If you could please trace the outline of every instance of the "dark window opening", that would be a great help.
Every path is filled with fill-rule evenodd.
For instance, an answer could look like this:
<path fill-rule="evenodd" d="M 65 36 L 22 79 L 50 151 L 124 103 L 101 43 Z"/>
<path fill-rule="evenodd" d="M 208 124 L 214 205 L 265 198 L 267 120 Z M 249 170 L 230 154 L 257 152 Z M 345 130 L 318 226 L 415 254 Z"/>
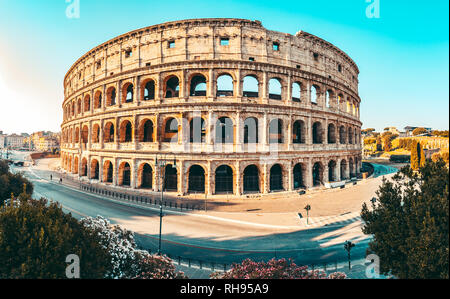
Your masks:
<path fill-rule="evenodd" d="M 229 38 L 221 38 L 220 41 L 220 45 L 223 46 L 228 46 L 229 44 Z"/>

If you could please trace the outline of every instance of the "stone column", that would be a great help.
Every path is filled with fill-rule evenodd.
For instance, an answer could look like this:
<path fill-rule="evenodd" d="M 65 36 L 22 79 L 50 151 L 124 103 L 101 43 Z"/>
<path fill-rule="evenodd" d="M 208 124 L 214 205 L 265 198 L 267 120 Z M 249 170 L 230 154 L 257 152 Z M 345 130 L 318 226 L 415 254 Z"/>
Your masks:
<path fill-rule="evenodd" d="M 282 94 L 286 96 L 285 100 L 283 101 L 287 104 L 285 105 L 291 105 L 292 101 L 292 82 L 291 75 L 289 72 L 287 80 L 287 86 L 285 86 L 284 91 L 286 92 L 282 93 Z"/>
<path fill-rule="evenodd" d="M 240 102 L 242 101 L 243 93 L 242 87 L 243 85 L 240 69 L 235 70 L 235 74 L 236 80 L 233 81 L 233 92 L 234 98 L 235 98 Z"/>
<path fill-rule="evenodd" d="M 236 127 L 235 144 L 236 152 L 241 152 L 242 150 L 242 143 L 243 143 L 241 139 L 241 119 L 240 112 L 237 112 L 236 115 Z"/>
<path fill-rule="evenodd" d="M 262 173 L 263 177 L 263 188 L 262 193 L 265 194 L 269 193 L 270 181 L 270 176 L 267 164 L 265 162 L 263 165 L 263 169 Z"/>
<path fill-rule="evenodd" d="M 214 101 L 215 95 L 216 78 L 214 76 L 214 69 L 209 69 L 209 79 L 207 83 L 207 96 L 209 101 Z"/>
<path fill-rule="evenodd" d="M 235 195 L 238 196 L 242 195 L 241 177 L 240 172 L 240 161 L 237 161 L 235 165 L 236 165 L 235 178 L 236 176 L 236 184 Z"/>
<path fill-rule="evenodd" d="M 211 165 L 211 161 L 208 161 L 207 164 L 207 171 L 205 180 L 206 180 L 207 187 L 205 191 L 207 192 L 207 196 L 209 196 L 213 195 L 213 188 L 212 184 L 213 182 Z"/>
<path fill-rule="evenodd" d="M 258 90 L 263 94 L 259 96 L 262 98 L 262 103 L 267 104 L 268 102 L 268 87 L 267 72 L 263 72 L 263 76 L 262 83 L 260 82 L 258 82 Z"/>
<path fill-rule="evenodd" d="M 313 186 L 313 170 L 312 172 L 313 164 L 311 158 L 308 158 L 306 165 L 305 178 L 305 186 L 308 188 L 312 188 Z"/>
<path fill-rule="evenodd" d="M 177 189 L 178 195 L 183 196 L 184 194 L 184 182 L 185 178 L 184 169 L 184 162 L 185 161 L 181 160 L 177 162 L 178 167 L 178 172 L 179 174 L 177 179 L 178 181 L 178 191 Z"/>
<path fill-rule="evenodd" d="M 135 85 L 135 97 L 136 105 L 139 106 L 141 101 L 140 86 L 140 76 L 136 76 L 134 81 Z"/>
<path fill-rule="evenodd" d="M 130 166 L 131 170 L 130 179 L 130 184 L 132 189 L 136 189 L 137 187 L 137 174 L 136 167 L 137 167 L 136 163 L 136 159 L 134 158 L 133 158 Z"/>
<path fill-rule="evenodd" d="M 287 165 L 288 169 L 288 188 L 285 190 L 289 191 L 292 191 L 293 189 L 293 166 L 294 168 L 292 161 Z"/>

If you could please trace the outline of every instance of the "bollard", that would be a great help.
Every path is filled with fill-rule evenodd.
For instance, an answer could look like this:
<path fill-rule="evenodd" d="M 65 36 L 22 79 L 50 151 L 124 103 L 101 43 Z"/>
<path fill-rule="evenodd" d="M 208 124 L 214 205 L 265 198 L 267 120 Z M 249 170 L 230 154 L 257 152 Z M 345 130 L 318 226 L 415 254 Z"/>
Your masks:
<path fill-rule="evenodd" d="M 181 265 L 181 258 L 182 257 L 178 256 L 178 265 Z"/>

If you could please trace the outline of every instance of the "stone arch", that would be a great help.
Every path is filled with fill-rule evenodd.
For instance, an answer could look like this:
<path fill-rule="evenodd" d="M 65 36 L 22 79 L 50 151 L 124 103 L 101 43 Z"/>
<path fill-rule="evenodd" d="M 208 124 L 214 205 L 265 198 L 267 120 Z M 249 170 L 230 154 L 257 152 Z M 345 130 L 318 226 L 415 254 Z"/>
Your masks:
<path fill-rule="evenodd" d="M 92 141 L 92 143 L 99 143 L 100 139 L 100 126 L 98 124 L 94 124 L 93 126 L 92 133 L 92 137 L 91 135 Z"/>
<path fill-rule="evenodd" d="M 269 99 L 277 100 L 281 100 L 282 98 L 282 86 L 281 79 L 277 78 L 271 78 L 269 81 Z"/>
<path fill-rule="evenodd" d="M 172 117 L 170 117 L 165 120 L 164 129 L 163 142 L 167 142 L 176 143 L 178 142 L 178 138 L 179 128 L 178 120 Z"/>
<path fill-rule="evenodd" d="M 130 121 L 129 120 L 125 120 L 120 123 L 119 136 L 119 142 L 123 143 L 124 142 L 132 142 L 133 140 L 133 127 Z"/>
<path fill-rule="evenodd" d="M 115 131 L 114 124 L 111 122 L 107 122 L 104 127 L 104 138 L 103 138 L 105 143 L 111 143 L 115 141 Z"/>
<path fill-rule="evenodd" d="M 244 120 L 244 144 L 253 143 L 251 144 L 258 143 L 258 136 L 259 132 L 258 127 L 258 119 L 254 117 L 249 117 Z"/>
<path fill-rule="evenodd" d="M 121 163 L 119 167 L 119 176 L 118 185 L 121 186 L 131 186 L 131 168 L 129 163 L 125 161 Z"/>
<path fill-rule="evenodd" d="M 243 78 L 243 96 L 245 97 L 254 98 L 258 98 L 259 96 L 259 83 L 258 79 L 256 75 L 248 75 Z"/>
<path fill-rule="evenodd" d="M 314 84 L 312 84 L 310 89 L 310 93 L 311 99 L 310 97 L 310 102 L 314 104 L 318 104 L 319 97 L 320 93 L 320 87 L 318 85 Z"/>
<path fill-rule="evenodd" d="M 301 102 L 301 97 L 302 87 L 301 82 L 294 82 L 292 85 L 292 101 L 297 102 Z"/>
<path fill-rule="evenodd" d="M 284 190 L 283 185 L 283 169 L 281 165 L 280 164 L 276 164 L 271 167 L 270 172 L 270 191 L 280 191 Z"/>
<path fill-rule="evenodd" d="M 114 169 L 113 163 L 111 161 L 107 160 L 104 162 L 103 171 L 103 182 L 108 183 L 113 183 Z"/>
<path fill-rule="evenodd" d="M 326 92 L 326 107 L 331 107 L 333 104 L 334 93 L 332 89 L 328 89 Z"/>
<path fill-rule="evenodd" d="M 94 109 L 100 109 L 102 106 L 102 92 L 98 90 L 97 90 L 94 95 Z"/>
<path fill-rule="evenodd" d="M 294 122 L 293 127 L 292 133 L 293 143 L 296 144 L 305 144 L 306 142 L 306 135 L 305 122 L 302 120 L 298 120 Z"/>
<path fill-rule="evenodd" d="M 337 181 L 336 172 L 336 162 L 334 160 L 330 160 L 328 164 L 328 180 L 329 182 L 333 182 Z"/>
<path fill-rule="evenodd" d="M 234 143 L 234 125 L 232 119 L 228 117 L 221 117 L 217 120 L 216 125 L 216 138 L 215 140 L 216 144 Z"/>
<path fill-rule="evenodd" d="M 88 143 L 89 135 L 89 129 L 87 125 L 85 125 L 82 127 L 81 136 L 81 143 L 86 144 Z"/>
<path fill-rule="evenodd" d="M 348 129 L 348 144 L 353 144 L 353 130 L 350 126 Z"/>
<path fill-rule="evenodd" d="M 97 159 L 93 159 L 91 160 L 90 173 L 90 179 L 92 179 L 99 180 L 99 163 Z"/>
<path fill-rule="evenodd" d="M 141 121 L 138 131 L 138 141 L 141 142 L 154 142 L 154 126 L 152 120 L 149 119 L 145 119 Z"/>
<path fill-rule="evenodd" d="M 90 110 L 90 96 L 89 94 L 85 96 L 84 101 L 84 112 L 89 112 Z"/>
<path fill-rule="evenodd" d="M 122 103 L 132 103 L 134 100 L 134 85 L 130 82 L 128 82 L 124 84 L 122 90 Z"/>
<path fill-rule="evenodd" d="M 85 177 L 87 177 L 88 173 L 87 172 L 87 160 L 86 158 L 82 158 L 81 163 L 80 176 Z"/>
<path fill-rule="evenodd" d="M 106 106 L 111 106 L 116 105 L 116 96 L 117 96 L 116 92 L 116 88 L 114 86 L 110 86 L 107 90 L 106 102 Z"/>
<path fill-rule="evenodd" d="M 171 164 L 167 164 L 165 168 L 164 181 L 164 190 L 167 191 L 177 191 L 178 189 L 178 172 L 177 167 Z"/>
<path fill-rule="evenodd" d="M 78 127 L 75 128 L 75 133 L 73 143 L 79 143 L 80 141 L 80 128 Z"/>
<path fill-rule="evenodd" d="M 138 172 L 138 188 L 148 189 L 152 189 L 153 187 L 153 172 L 154 174 L 153 167 L 148 163 L 143 162 L 139 167 Z"/>
<path fill-rule="evenodd" d="M 344 180 L 348 178 L 347 175 L 347 163 L 345 159 L 343 159 L 342 161 L 341 159 L 340 168 L 340 174 L 341 180 Z"/>
<path fill-rule="evenodd" d="M 318 121 L 316 122 L 314 122 L 312 128 L 312 138 L 313 144 L 321 144 L 323 143 L 322 128 L 322 123 Z"/>
<path fill-rule="evenodd" d="M 153 100 L 155 99 L 156 87 L 155 80 L 154 80 L 150 78 L 145 80 L 144 80 L 141 85 L 141 97 L 144 101 Z"/>
<path fill-rule="evenodd" d="M 329 123 L 331 124 L 328 124 L 327 137 L 327 143 L 330 144 L 335 144 L 336 142 L 336 127 L 333 123 Z"/>
<path fill-rule="evenodd" d="M 296 189 L 305 188 L 305 181 L 304 183 L 305 177 L 305 165 L 302 163 L 298 163 L 294 166 L 293 171 L 293 187 L 294 191 Z"/>
<path fill-rule="evenodd" d="M 345 126 L 341 125 L 343 126 L 340 126 L 339 131 L 339 136 L 340 144 L 346 144 L 346 131 Z"/>
<path fill-rule="evenodd" d="M 192 96 L 206 96 L 207 86 L 207 81 L 206 77 L 202 74 L 197 73 L 192 76 L 190 80 L 190 91 L 189 95 Z"/>
<path fill-rule="evenodd" d="M 257 166 L 253 164 L 252 165 L 248 165 L 244 170 L 243 175 L 243 192 L 246 193 L 252 193 L 256 192 L 259 193 L 260 191 L 260 172 L 258 166 Z"/>
<path fill-rule="evenodd" d="M 321 162 L 317 162 L 313 164 L 312 172 L 313 184 L 314 187 L 319 186 L 323 184 L 323 174 L 324 168 Z"/>
<path fill-rule="evenodd" d="M 78 99 L 77 102 L 77 107 L 76 112 L 77 116 L 79 114 L 81 114 L 82 110 L 82 104 L 81 99 Z"/>
<path fill-rule="evenodd" d="M 206 129 L 205 120 L 201 117 L 194 117 L 190 120 L 189 125 L 190 133 L 189 137 L 190 143 L 204 143 L 206 140 Z"/>
<path fill-rule="evenodd" d="M 188 192 L 193 193 L 199 192 L 204 193 L 206 189 L 205 186 L 205 175 L 206 171 L 205 170 L 202 166 L 198 165 L 193 165 L 189 168 L 188 173 Z"/>
<path fill-rule="evenodd" d="M 217 167 L 215 171 L 215 192 L 216 194 L 227 193 L 233 193 L 234 191 L 234 172 L 233 168 L 228 165 L 222 165 L 218 167 Z"/>
<path fill-rule="evenodd" d="M 280 119 L 272 119 L 269 124 L 269 143 L 275 143 L 279 144 L 283 143 L 283 121 Z"/>
<path fill-rule="evenodd" d="M 223 73 L 218 76 L 217 80 L 216 91 L 216 96 L 218 97 L 233 96 L 234 94 L 234 80 L 232 76 L 227 73 Z"/>
<path fill-rule="evenodd" d="M 165 82 L 164 87 L 164 92 L 165 98 L 178 98 L 180 94 L 179 92 L 180 90 L 180 82 L 179 78 L 175 75 L 170 75 L 163 81 Z"/>

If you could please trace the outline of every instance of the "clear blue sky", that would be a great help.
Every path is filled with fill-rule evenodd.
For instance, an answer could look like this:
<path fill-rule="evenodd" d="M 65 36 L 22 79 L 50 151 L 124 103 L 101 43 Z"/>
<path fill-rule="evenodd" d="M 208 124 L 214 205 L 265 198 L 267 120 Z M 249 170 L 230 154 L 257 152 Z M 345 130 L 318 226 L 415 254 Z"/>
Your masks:
<path fill-rule="evenodd" d="M 387 126 L 396 126 L 402 128 L 407 125 L 432 127 L 439 129 L 448 129 L 449 110 L 449 4 L 447 0 L 414 1 L 410 0 L 380 0 L 380 19 L 366 18 L 366 0 L 253 1 L 243 0 L 202 1 L 196 0 L 183 1 L 93 0 L 80 0 L 80 19 L 70 19 L 66 17 L 67 0 L 0 0 L 0 129 L 8 133 L 32 132 L 39 130 L 59 131 L 62 120 L 63 80 L 65 73 L 78 58 L 95 46 L 116 36 L 135 29 L 168 21 L 180 19 L 208 17 L 230 17 L 260 20 L 267 29 L 295 34 L 299 29 L 314 34 L 336 45 L 350 55 L 360 68 L 361 117 L 364 128 L 373 127 L 380 131 Z"/>

